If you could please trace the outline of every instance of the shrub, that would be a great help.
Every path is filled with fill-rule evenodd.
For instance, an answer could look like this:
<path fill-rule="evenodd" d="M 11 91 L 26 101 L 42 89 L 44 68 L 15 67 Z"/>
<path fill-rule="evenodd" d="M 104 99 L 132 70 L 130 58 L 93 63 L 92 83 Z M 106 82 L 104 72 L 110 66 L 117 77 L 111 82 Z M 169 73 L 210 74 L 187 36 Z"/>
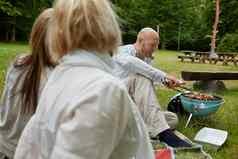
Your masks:
<path fill-rule="evenodd" d="M 217 50 L 223 52 L 238 52 L 238 33 L 227 33 L 222 39 L 219 44 Z"/>

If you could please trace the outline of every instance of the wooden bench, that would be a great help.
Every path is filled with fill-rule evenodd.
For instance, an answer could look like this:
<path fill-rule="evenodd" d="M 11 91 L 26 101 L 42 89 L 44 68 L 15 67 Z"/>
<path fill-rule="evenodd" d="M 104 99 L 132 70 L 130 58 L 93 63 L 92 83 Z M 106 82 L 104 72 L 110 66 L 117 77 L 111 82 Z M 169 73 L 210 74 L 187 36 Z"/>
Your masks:
<path fill-rule="evenodd" d="M 199 84 L 200 88 L 208 92 L 214 92 L 226 89 L 225 84 L 221 81 L 224 80 L 238 80 L 238 72 L 208 72 L 210 71 L 205 72 L 197 71 L 198 72 L 190 71 L 182 71 L 181 74 L 183 80 L 188 81 L 199 81 L 194 84 L 194 85 Z"/>
<path fill-rule="evenodd" d="M 183 79 L 187 81 L 202 80 L 238 80 L 238 72 L 198 72 L 186 71 L 182 71 L 181 74 Z"/>

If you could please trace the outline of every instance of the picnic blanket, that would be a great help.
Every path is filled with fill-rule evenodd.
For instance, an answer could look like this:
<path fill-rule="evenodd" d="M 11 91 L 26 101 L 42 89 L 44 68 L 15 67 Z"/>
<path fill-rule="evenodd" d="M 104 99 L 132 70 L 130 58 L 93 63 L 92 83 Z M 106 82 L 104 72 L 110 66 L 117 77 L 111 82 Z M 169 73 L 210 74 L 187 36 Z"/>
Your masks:
<path fill-rule="evenodd" d="M 174 133 L 182 139 L 192 144 L 192 147 L 188 148 L 174 148 L 170 147 L 165 144 L 161 143 L 161 142 L 156 140 L 152 140 L 152 144 L 154 148 L 155 152 L 156 159 L 212 159 L 212 157 L 204 151 L 202 145 L 201 145 L 194 143 L 185 136 L 177 131 Z"/>

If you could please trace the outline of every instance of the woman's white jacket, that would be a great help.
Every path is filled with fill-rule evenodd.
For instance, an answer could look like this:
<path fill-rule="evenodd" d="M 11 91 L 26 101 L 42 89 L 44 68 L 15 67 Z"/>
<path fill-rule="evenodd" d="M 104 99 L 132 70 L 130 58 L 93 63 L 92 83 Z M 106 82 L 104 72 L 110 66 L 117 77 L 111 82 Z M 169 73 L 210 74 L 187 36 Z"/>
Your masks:
<path fill-rule="evenodd" d="M 114 64 L 111 57 L 107 54 L 101 54 L 79 50 L 63 57 L 60 63 L 52 73 L 42 93 L 36 113 L 27 125 L 20 139 L 15 155 L 15 159 L 130 159 L 134 158 L 139 159 L 154 159 L 153 151 L 144 122 L 137 108 L 130 98 L 124 85 L 120 80 L 113 76 L 113 70 Z"/>

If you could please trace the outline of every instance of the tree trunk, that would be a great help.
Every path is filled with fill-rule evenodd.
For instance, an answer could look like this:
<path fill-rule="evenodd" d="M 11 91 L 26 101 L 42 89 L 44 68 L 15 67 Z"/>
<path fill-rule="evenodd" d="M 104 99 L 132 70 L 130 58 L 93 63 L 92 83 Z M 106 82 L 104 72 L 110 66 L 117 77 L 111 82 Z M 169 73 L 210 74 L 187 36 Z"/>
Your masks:
<path fill-rule="evenodd" d="M 210 57 L 217 57 L 216 52 L 215 54 L 216 44 L 216 36 L 218 32 L 219 17 L 220 13 L 220 0 L 216 0 L 216 8 L 215 21 L 213 27 L 212 35 L 211 40 L 211 50 Z"/>
<path fill-rule="evenodd" d="M 16 41 L 16 16 L 14 19 L 14 23 L 12 24 L 11 25 L 11 41 L 14 42 Z"/>
<path fill-rule="evenodd" d="M 11 41 L 14 42 L 16 41 L 16 38 L 15 33 L 16 35 L 15 25 L 12 25 L 12 29 L 11 34 L 12 32 Z"/>

